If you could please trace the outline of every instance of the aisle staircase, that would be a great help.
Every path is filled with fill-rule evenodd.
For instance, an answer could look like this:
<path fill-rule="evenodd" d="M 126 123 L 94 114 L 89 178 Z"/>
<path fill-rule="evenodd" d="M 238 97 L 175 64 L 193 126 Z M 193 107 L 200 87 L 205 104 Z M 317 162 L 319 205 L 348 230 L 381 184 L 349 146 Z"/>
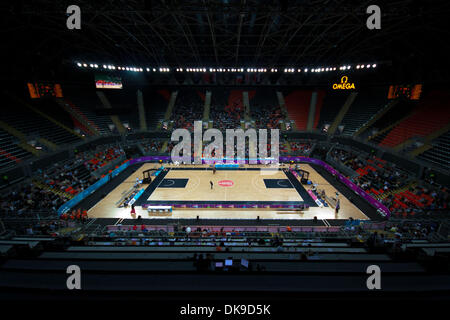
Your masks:
<path fill-rule="evenodd" d="M 139 121 L 140 129 L 143 131 L 147 131 L 147 127 L 145 111 L 143 96 L 143 95 L 141 90 L 137 90 L 137 101 L 139 117 Z"/>
<path fill-rule="evenodd" d="M 20 141 L 17 145 L 18 146 L 24 150 L 36 156 L 39 156 L 42 152 L 38 150 L 31 145 L 27 142 L 25 134 L 16 129 L 4 122 L 0 120 L 0 128 L 11 135 L 15 137 Z"/>
<path fill-rule="evenodd" d="M 297 130 L 303 131 L 307 129 L 308 118 L 311 102 L 312 92 L 309 90 L 296 90 L 287 95 L 284 99 L 285 105 L 290 119 L 294 120 Z"/>
<path fill-rule="evenodd" d="M 351 92 L 349 96 L 347 98 L 344 104 L 338 113 L 334 120 L 330 126 L 329 130 L 328 128 L 328 132 L 329 136 L 334 134 L 341 123 L 345 115 L 353 103 L 355 99 L 358 94 L 358 92 Z"/>
<path fill-rule="evenodd" d="M 59 99 L 55 99 L 57 103 L 75 119 L 78 121 L 84 132 L 85 130 L 88 135 L 100 135 L 100 129 L 82 113 L 80 109 L 67 99 L 61 99 L 63 98 Z"/>
<path fill-rule="evenodd" d="M 55 188 L 49 185 L 48 185 L 41 181 L 36 179 L 33 179 L 32 181 L 34 185 L 44 190 L 50 191 L 51 192 L 56 195 L 60 197 L 63 197 L 70 200 L 71 199 L 75 196 L 74 195 L 64 191 L 58 190 Z"/>
<path fill-rule="evenodd" d="M 203 115 L 203 121 L 208 121 L 209 119 L 210 110 L 211 102 L 211 98 L 212 94 L 211 91 L 207 90 L 205 96 L 204 108 Z"/>
<path fill-rule="evenodd" d="M 166 111 L 165 115 L 164 116 L 164 121 L 168 121 L 171 119 L 173 111 L 174 106 L 175 106 L 178 93 L 178 91 L 173 91 L 170 95 L 170 97 Z M 157 128 L 160 129 L 161 129 L 162 123 L 159 123 Z M 171 127 L 170 126 L 169 124 L 169 130 Z"/>
<path fill-rule="evenodd" d="M 17 97 L 10 95 L 11 98 L 15 101 L 31 110 L 37 114 L 51 122 L 57 126 L 63 129 L 73 135 L 81 139 L 85 138 L 84 137 L 76 132 L 72 129 L 63 124 L 52 117 L 42 112 L 33 106 L 25 102 Z"/>
<path fill-rule="evenodd" d="M 117 129 L 120 134 L 122 134 L 126 132 L 126 130 L 120 119 L 117 115 L 110 115 L 111 120 Z M 96 93 L 102 103 L 103 107 L 107 109 L 112 109 L 112 107 L 109 101 L 105 95 L 102 91 L 96 91 Z"/>
<path fill-rule="evenodd" d="M 415 187 L 417 186 L 417 181 L 412 181 L 407 185 L 403 187 L 387 192 L 380 193 L 380 194 L 376 196 L 377 200 L 381 201 L 387 198 L 388 196 L 398 194 Z"/>

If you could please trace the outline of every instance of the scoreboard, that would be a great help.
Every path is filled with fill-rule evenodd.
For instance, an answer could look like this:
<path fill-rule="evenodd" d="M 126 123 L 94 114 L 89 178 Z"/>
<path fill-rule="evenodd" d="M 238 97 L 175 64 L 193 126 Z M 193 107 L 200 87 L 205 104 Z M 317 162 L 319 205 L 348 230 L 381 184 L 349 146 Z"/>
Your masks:
<path fill-rule="evenodd" d="M 401 97 L 404 97 L 410 100 L 419 100 L 422 90 L 422 84 L 418 84 L 414 85 L 391 85 L 389 88 L 388 95 L 388 99 L 393 99 Z"/>
<path fill-rule="evenodd" d="M 28 90 L 31 98 L 35 99 L 45 97 L 56 97 L 61 98 L 63 97 L 62 90 L 60 84 L 51 83 L 47 82 L 40 82 L 38 83 L 27 83 Z"/>
<path fill-rule="evenodd" d="M 117 77 L 103 74 L 96 74 L 95 76 L 95 80 L 96 88 L 103 89 L 123 89 L 121 77 Z"/>

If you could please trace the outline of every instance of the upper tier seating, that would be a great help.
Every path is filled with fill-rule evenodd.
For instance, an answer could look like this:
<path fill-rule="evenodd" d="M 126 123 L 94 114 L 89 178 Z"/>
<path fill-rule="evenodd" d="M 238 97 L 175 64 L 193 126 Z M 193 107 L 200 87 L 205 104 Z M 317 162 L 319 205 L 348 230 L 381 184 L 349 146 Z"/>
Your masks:
<path fill-rule="evenodd" d="M 295 121 L 296 126 L 298 130 L 306 130 L 307 127 L 308 117 L 310 107 L 312 91 L 310 90 L 297 90 L 289 93 L 284 96 L 285 103 L 287 110 L 290 119 Z"/>
<path fill-rule="evenodd" d="M 32 154 L 18 146 L 19 141 L 8 133 L 0 129 L 0 169 L 17 165 L 23 161 L 32 157 Z"/>
<path fill-rule="evenodd" d="M 387 87 L 380 87 L 378 88 L 373 88 L 359 91 L 353 103 L 350 107 L 343 119 L 340 125 L 344 125 L 343 135 L 352 135 L 376 113 L 387 103 Z"/>
<path fill-rule="evenodd" d="M 336 92 L 327 92 L 323 100 L 323 104 L 320 113 L 320 117 L 318 122 L 317 129 L 322 130 L 325 124 L 332 124 L 338 113 L 344 104 L 348 96 L 348 93 Z"/>
<path fill-rule="evenodd" d="M 450 130 L 448 132 L 434 140 L 432 143 L 433 147 L 418 156 L 418 158 L 428 162 L 430 162 L 438 166 L 450 171 Z"/>
<path fill-rule="evenodd" d="M 96 114 L 96 109 L 103 108 L 99 99 L 95 92 L 95 88 L 64 86 L 64 94 L 67 99 L 66 99 L 73 109 L 83 117 L 87 118 L 91 122 L 93 123 L 95 127 L 102 135 L 106 135 L 111 133 L 109 126 L 113 124 L 110 117 L 106 115 L 100 115 Z"/>
<path fill-rule="evenodd" d="M 57 145 L 61 145 L 62 146 L 82 140 L 75 135 L 64 129 L 60 126 L 36 113 L 17 102 L 10 102 L 13 107 L 2 109 L 2 120 L 27 136 L 28 141 L 40 138 L 44 138 Z M 58 106 L 54 101 L 46 100 L 34 102 L 34 106 L 42 112 L 50 116 L 70 128 L 74 128 L 69 115 Z"/>
<path fill-rule="evenodd" d="M 179 89 L 175 105 L 173 109 L 171 118 L 174 122 L 173 127 L 174 129 L 183 128 L 193 131 L 194 121 L 202 120 L 203 116 L 203 110 L 204 102 L 199 94 L 194 90 Z"/>
<path fill-rule="evenodd" d="M 425 137 L 428 135 L 450 123 L 450 114 L 449 109 L 450 94 L 445 92 L 437 91 L 432 91 L 420 101 L 415 111 L 408 117 L 395 126 L 386 136 L 381 142 L 380 145 L 388 147 L 394 147 L 411 138 L 416 137 Z"/>

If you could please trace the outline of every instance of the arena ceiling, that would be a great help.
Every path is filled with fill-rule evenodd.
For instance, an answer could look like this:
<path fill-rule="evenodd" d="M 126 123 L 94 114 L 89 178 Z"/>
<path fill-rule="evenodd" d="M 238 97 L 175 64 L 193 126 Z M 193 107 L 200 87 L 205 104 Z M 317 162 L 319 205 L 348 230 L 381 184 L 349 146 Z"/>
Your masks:
<path fill-rule="evenodd" d="M 377 1 L 382 10 L 381 30 L 368 30 L 366 26 L 367 15 L 366 8 L 375 1 L 358 0 L 296 0 L 273 1 L 234 0 L 152 1 L 141 0 L 79 1 L 36 1 L 15 1 L 11 4 L 2 1 L 2 45 L 7 53 L 10 63 L 43 68 L 59 63 L 78 60 L 129 65 L 181 67 L 271 67 L 366 62 L 396 61 L 428 67 L 446 55 L 449 50 L 449 29 L 450 1 L 393 0 L 385 3 Z M 69 4 L 77 4 L 81 9 L 81 30 L 68 30 L 66 26 L 66 9 Z"/>

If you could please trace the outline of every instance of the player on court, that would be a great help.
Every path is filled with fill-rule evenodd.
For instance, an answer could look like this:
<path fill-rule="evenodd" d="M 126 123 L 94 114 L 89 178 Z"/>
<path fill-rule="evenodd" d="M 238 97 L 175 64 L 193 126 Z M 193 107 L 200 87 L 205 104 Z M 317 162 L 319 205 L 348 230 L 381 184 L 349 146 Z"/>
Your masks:
<path fill-rule="evenodd" d="M 214 182 L 210 181 L 211 191 L 213 188 L 213 183 Z"/>

